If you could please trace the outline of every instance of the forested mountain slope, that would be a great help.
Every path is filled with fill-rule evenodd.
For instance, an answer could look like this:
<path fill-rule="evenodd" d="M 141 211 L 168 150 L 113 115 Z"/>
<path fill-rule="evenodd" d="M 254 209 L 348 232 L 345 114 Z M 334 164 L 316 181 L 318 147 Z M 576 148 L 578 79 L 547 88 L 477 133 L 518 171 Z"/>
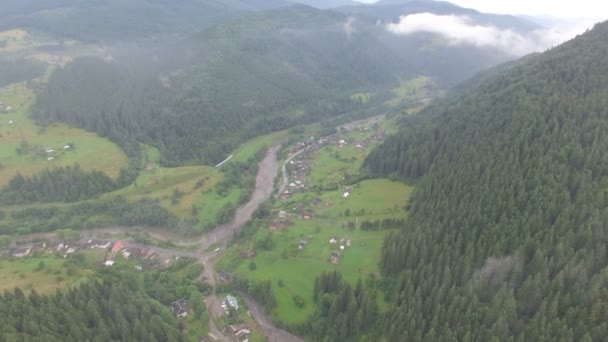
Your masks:
<path fill-rule="evenodd" d="M 191 33 L 228 19 L 257 11 L 280 7 L 288 4 L 279 0 L 182 0 L 178 1 L 168 0 L 108 0 L 102 1 L 74 0 L 4 0 L 0 12 L 0 30 L 16 28 L 39 31 L 55 37 L 90 42 L 111 42 L 178 33 Z"/>
<path fill-rule="evenodd" d="M 412 199 L 409 222 L 401 231 L 388 237 L 384 245 L 381 266 L 384 274 L 396 276 L 391 310 L 384 327 L 390 338 L 397 340 L 486 341 L 497 340 L 603 341 L 608 335 L 608 263 L 607 252 L 608 192 L 608 23 L 603 23 L 578 38 L 481 81 L 479 85 L 432 106 L 407 122 L 400 133 L 390 138 L 367 158 L 365 166 L 373 175 L 392 175 L 418 183 L 417 190 Z"/>
<path fill-rule="evenodd" d="M 164 164 L 171 165 L 195 162 L 216 163 L 222 160 L 239 144 L 251 137 L 366 108 L 350 97 L 357 92 L 381 92 L 396 87 L 401 79 L 405 80 L 423 75 L 431 77 L 440 88 L 451 85 L 484 68 L 505 60 L 508 56 L 494 49 L 448 44 L 436 46 L 432 49 L 422 47 L 430 38 L 424 36 L 398 37 L 379 26 L 362 21 L 350 22 L 347 15 L 301 6 L 294 6 L 247 17 L 215 26 L 194 37 L 167 48 L 128 54 L 114 53 L 112 62 L 89 58 L 77 60 L 54 73 L 45 89 L 40 92 L 33 116 L 41 122 L 50 123 L 59 120 L 97 132 L 117 142 L 131 155 L 135 154 L 140 141 L 160 148 Z M 383 96 L 372 97 L 379 103 Z"/>

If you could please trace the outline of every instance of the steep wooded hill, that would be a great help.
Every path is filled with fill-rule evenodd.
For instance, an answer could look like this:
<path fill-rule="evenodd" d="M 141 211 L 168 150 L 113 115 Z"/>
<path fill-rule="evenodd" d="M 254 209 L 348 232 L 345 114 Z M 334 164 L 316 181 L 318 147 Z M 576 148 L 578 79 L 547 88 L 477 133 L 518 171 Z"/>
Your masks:
<path fill-rule="evenodd" d="M 168 0 L 107 0 L 101 1 L 79 0 L 4 0 L 0 13 L 0 29 L 20 28 L 37 31 L 54 37 L 89 42 L 112 42 L 180 33 L 192 33 L 223 21 L 258 11 L 281 7 L 289 4 L 278 0 L 182 0 L 178 1 Z"/>
<path fill-rule="evenodd" d="M 385 274 L 394 276 L 392 306 L 384 327 L 391 338 L 398 340 L 484 341 L 499 340 L 602 341 L 608 334 L 608 229 L 608 153 L 608 23 L 603 23 L 581 36 L 541 55 L 533 56 L 490 77 L 478 79 L 479 83 L 431 107 L 405 123 L 403 130 L 371 154 L 364 165 L 373 175 L 391 175 L 417 183 L 417 191 L 412 198 L 409 222 L 399 233 L 389 236 L 385 241 L 381 266 Z"/>
<path fill-rule="evenodd" d="M 298 5 L 243 18 L 215 26 L 192 38 L 152 52 L 113 53 L 113 63 L 95 59 L 81 59 L 56 71 L 45 88 L 39 95 L 34 117 L 44 123 L 62 121 L 97 132 L 114 140 L 130 154 L 136 153 L 140 141 L 160 148 L 164 164 L 171 165 L 196 162 L 212 164 L 221 161 L 239 144 L 254 136 L 367 108 L 383 97 L 373 97 L 372 102 L 364 105 L 351 99 L 353 93 L 364 92 L 379 93 L 398 86 L 399 82 L 422 75 L 431 77 L 439 87 L 451 85 L 484 68 L 505 60 L 505 54 L 492 49 L 447 44 L 435 48 L 432 53 L 422 47 L 430 38 L 424 36 L 398 37 L 373 23 L 362 21 L 351 22 L 347 15 Z"/>

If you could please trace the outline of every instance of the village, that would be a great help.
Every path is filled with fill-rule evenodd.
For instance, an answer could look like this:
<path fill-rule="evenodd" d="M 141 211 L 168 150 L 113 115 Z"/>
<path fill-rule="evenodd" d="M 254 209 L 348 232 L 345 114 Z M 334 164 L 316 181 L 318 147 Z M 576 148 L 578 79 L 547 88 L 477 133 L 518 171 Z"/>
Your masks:
<path fill-rule="evenodd" d="M 133 242 L 118 240 L 90 239 L 54 239 L 47 241 L 24 243 L 20 243 L 14 247 L 0 252 L 0 256 L 7 259 L 14 258 L 25 258 L 31 256 L 57 255 L 63 258 L 67 258 L 82 250 L 98 250 L 105 251 L 97 262 L 101 266 L 110 267 L 114 265 L 118 259 L 129 260 L 137 263 L 134 268 L 140 271 L 144 269 L 156 269 L 169 266 L 173 261 L 177 260 L 181 257 L 194 257 L 194 253 L 180 252 L 173 252 Z"/>
<path fill-rule="evenodd" d="M 297 155 L 290 160 L 286 169 L 288 176 L 287 188 L 281 192 L 280 197 L 284 202 L 291 204 L 275 212 L 275 217 L 269 224 L 269 231 L 282 231 L 293 225 L 295 219 L 309 221 L 315 218 L 317 209 L 333 207 L 335 201 L 348 200 L 353 190 L 352 186 L 342 184 L 338 186 L 341 196 L 331 200 L 324 200 L 317 196 L 309 200 L 298 200 L 294 203 L 293 199 L 299 198 L 298 194 L 312 193 L 316 190 L 310 175 L 319 151 L 324 148 L 331 147 L 339 149 L 353 148 L 358 151 L 363 150 L 383 139 L 387 132 L 377 124 L 373 128 L 368 125 L 351 127 L 340 127 L 337 133 L 318 139 L 311 137 L 305 141 L 297 143 L 288 150 L 288 155 Z M 347 236 L 339 237 L 332 235 L 327 237 L 328 244 L 332 247 L 332 251 L 327 260 L 330 264 L 338 265 L 344 256 L 346 249 L 352 247 L 352 240 Z M 313 236 L 303 236 L 294 244 L 299 252 L 304 250 Z M 348 138 L 349 135 L 363 138 L 358 139 Z"/>

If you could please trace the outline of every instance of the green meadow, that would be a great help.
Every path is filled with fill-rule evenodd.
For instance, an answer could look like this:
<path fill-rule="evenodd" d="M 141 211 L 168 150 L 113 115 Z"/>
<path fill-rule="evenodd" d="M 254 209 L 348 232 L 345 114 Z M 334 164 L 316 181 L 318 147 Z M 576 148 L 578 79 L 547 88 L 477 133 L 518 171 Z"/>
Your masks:
<path fill-rule="evenodd" d="M 34 100 L 34 93 L 22 84 L 15 84 L 0 89 L 0 101 L 13 108 L 7 113 L 0 113 L 0 186 L 7 184 L 9 180 L 19 172 L 26 176 L 35 174 L 45 169 L 61 166 L 68 166 L 77 163 L 85 170 L 102 170 L 112 177 L 118 177 L 121 168 L 127 167 L 128 161 L 126 156 L 118 146 L 106 139 L 100 137 L 93 133 L 61 124 L 57 124 L 44 128 L 38 126 L 27 117 Z M 67 145 L 72 146 L 66 150 Z"/>
<path fill-rule="evenodd" d="M 6 290 L 11 291 L 15 288 L 18 287 L 25 291 L 34 290 L 41 294 L 47 294 L 52 293 L 57 289 L 66 287 L 85 279 L 93 274 L 92 269 L 95 263 L 100 261 L 105 251 L 95 250 L 86 250 L 78 252 L 82 257 L 82 263 L 77 266 L 70 266 L 69 260 L 53 254 L 48 254 L 20 259 L 0 260 L 0 291 Z"/>
<path fill-rule="evenodd" d="M 428 77 L 420 76 L 406 81 L 402 80 L 400 82 L 400 86 L 394 89 L 393 90 L 394 97 L 387 102 L 391 107 L 396 108 L 406 105 L 414 101 L 430 97 L 429 90 L 434 86 L 434 82 Z"/>

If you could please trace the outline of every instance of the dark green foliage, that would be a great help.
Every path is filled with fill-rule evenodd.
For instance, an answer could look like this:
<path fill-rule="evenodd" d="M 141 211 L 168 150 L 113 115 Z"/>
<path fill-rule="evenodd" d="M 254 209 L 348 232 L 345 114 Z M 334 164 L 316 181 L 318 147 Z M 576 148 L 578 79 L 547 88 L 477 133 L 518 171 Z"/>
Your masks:
<path fill-rule="evenodd" d="M 608 230 L 604 227 L 608 219 L 606 185 L 608 178 L 608 23 L 603 23 L 575 40 L 480 80 L 478 84 L 434 105 L 406 122 L 402 132 L 390 138 L 366 160 L 365 167 L 374 175 L 393 175 L 418 183 L 412 199 L 409 218 L 402 230 L 387 237 L 383 246 L 381 268 L 395 282 L 386 282 L 393 304 L 382 326 L 389 340 L 426 341 L 473 341 L 604 340 L 608 334 L 607 250 Z"/>
<path fill-rule="evenodd" d="M 182 341 L 178 329 L 178 325 L 168 308 L 148 296 L 137 277 L 124 275 L 127 279 L 117 280 L 107 274 L 102 281 L 91 281 L 51 296 L 40 295 L 33 291 L 28 295 L 17 289 L 13 292 L 5 292 L 0 298 L 0 314 L 2 318 L 0 325 L 0 341 L 84 341 L 90 339 L 94 341 Z"/>
<path fill-rule="evenodd" d="M 199 292 L 196 286 L 197 279 L 202 271 L 202 264 L 194 263 L 191 260 L 180 258 L 180 260 L 174 262 L 169 268 L 152 272 L 144 272 L 144 285 L 146 293 L 163 304 L 168 305 L 177 299 L 184 298 L 188 298 L 193 296 Z"/>
<path fill-rule="evenodd" d="M 73 202 L 91 198 L 116 189 L 117 185 L 111 178 L 101 171 L 96 171 L 88 172 L 81 170 L 77 163 L 72 167 L 67 167 L 48 169 L 31 177 L 23 177 L 20 173 L 13 177 L 7 186 L 0 191 L 0 203 L 5 204 L 17 204 L 39 202 Z"/>
<path fill-rule="evenodd" d="M 159 204 L 157 200 L 145 199 L 133 203 L 129 203 L 121 197 L 111 199 L 80 203 L 68 206 L 53 206 L 15 210 L 11 212 L 12 221 L 0 224 L 0 234 L 48 232 L 66 228 L 78 230 L 103 226 L 124 225 L 136 226 L 134 225 L 165 227 L 180 227 L 189 228 L 184 223 L 180 223 L 174 216 Z M 190 231 L 182 231 L 183 234 Z"/>
<path fill-rule="evenodd" d="M 313 315 L 305 325 L 294 328 L 311 337 L 316 341 L 350 341 L 366 333 L 366 331 L 376 323 L 378 310 L 375 298 L 375 292 L 372 291 L 359 280 L 354 289 L 343 280 L 340 272 L 334 271 L 327 273 L 323 273 L 316 278 L 314 292 L 315 310 Z M 299 307 L 304 305 L 303 300 L 296 303 Z"/>
<path fill-rule="evenodd" d="M 235 278 L 234 283 L 237 288 L 246 292 L 249 294 L 262 304 L 267 311 L 270 311 L 275 308 L 276 304 L 276 298 L 272 290 L 272 283 L 270 280 L 257 282 L 252 280 L 243 280 L 239 278 Z M 256 263 L 252 261 L 254 265 Z"/>
<path fill-rule="evenodd" d="M 25 59 L 16 60 L 3 58 L 0 61 L 0 88 L 10 84 L 33 79 L 42 75 L 46 69 L 45 65 Z"/>

